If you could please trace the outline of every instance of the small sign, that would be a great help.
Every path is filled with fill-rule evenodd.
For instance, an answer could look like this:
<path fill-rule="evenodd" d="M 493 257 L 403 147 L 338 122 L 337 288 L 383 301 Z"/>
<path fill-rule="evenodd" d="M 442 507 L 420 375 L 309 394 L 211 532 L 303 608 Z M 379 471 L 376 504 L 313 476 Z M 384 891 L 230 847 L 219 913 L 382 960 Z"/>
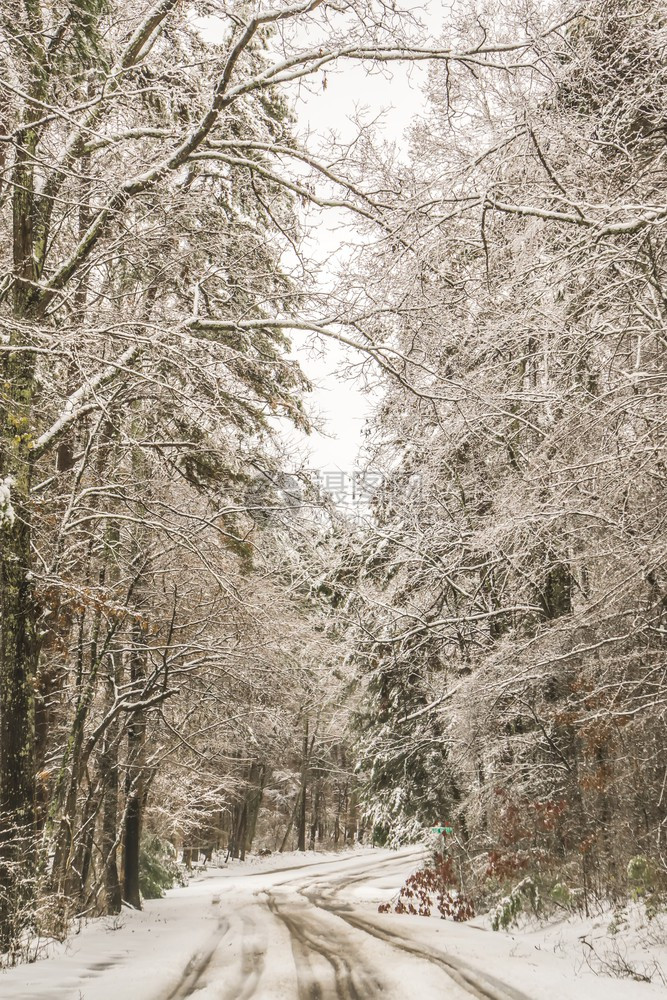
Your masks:
<path fill-rule="evenodd" d="M 432 833 L 434 832 L 440 835 L 445 834 L 453 834 L 453 827 L 449 826 L 443 826 L 439 825 L 430 828 Z"/>

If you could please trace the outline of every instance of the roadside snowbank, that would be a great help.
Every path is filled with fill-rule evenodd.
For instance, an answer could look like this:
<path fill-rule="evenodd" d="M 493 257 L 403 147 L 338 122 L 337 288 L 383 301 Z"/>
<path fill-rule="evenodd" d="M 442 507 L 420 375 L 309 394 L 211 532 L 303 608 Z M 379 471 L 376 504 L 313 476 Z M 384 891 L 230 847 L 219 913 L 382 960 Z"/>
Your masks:
<path fill-rule="evenodd" d="M 118 916 L 91 920 L 64 943 L 49 946 L 49 955 L 31 964 L 0 972 L 0 996 L 6 1000 L 116 1000 L 120 997 L 140 999 L 158 996 L 179 978 L 190 958 L 215 931 L 219 917 L 212 906 L 211 879 L 203 878 L 187 887 L 170 890 L 164 899 L 146 901 L 142 912 L 124 908 Z"/>
<path fill-rule="evenodd" d="M 465 923 L 442 920 L 435 909 L 431 917 L 376 913 L 377 904 L 394 901 L 402 885 L 379 879 L 372 879 L 351 888 L 348 893 L 364 906 L 368 918 L 379 928 L 388 927 L 407 939 L 435 949 L 446 947 L 447 952 L 472 963 L 540 1000 L 621 1000 L 667 996 L 667 914 L 663 913 L 649 919 L 642 903 L 633 903 L 620 911 L 607 906 L 589 917 L 569 915 L 544 923 L 521 917 L 517 927 L 506 931 L 491 929 L 491 914 L 481 915 Z"/>

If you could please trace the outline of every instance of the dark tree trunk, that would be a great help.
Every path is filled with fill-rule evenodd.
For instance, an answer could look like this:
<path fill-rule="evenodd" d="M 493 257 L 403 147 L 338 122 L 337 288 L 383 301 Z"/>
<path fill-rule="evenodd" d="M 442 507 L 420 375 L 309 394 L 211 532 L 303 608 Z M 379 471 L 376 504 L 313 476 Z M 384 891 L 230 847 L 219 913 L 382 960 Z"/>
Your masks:
<path fill-rule="evenodd" d="M 247 825 L 245 835 L 245 849 L 248 853 L 252 848 L 253 843 L 266 780 L 266 765 L 253 761 L 250 771 L 248 788 L 246 793 L 247 807 Z"/>
<path fill-rule="evenodd" d="M 241 861 L 245 861 L 246 848 L 245 848 L 248 811 L 247 801 L 244 801 L 241 812 L 237 841 L 237 845 L 238 855 Z"/>
<path fill-rule="evenodd" d="M 124 828 L 124 899 L 137 909 L 141 909 L 141 896 L 139 883 L 140 865 L 140 849 L 145 787 L 144 772 L 145 714 L 144 709 L 136 709 L 128 733 L 128 751 L 129 763 L 127 777 L 127 793 L 128 797 Z M 130 672 L 132 682 L 139 681 L 145 677 L 145 652 L 140 648 L 141 640 L 140 630 L 136 628 L 135 633 L 135 649 L 133 653 Z"/>
<path fill-rule="evenodd" d="M 119 786 L 118 763 L 118 725 L 112 725 L 106 734 L 104 746 L 100 761 L 100 769 L 104 792 L 102 815 L 101 843 L 103 862 L 103 880 L 107 912 L 113 914 L 119 913 L 122 905 L 122 893 L 117 861 L 118 831 L 118 808 Z"/>
<path fill-rule="evenodd" d="M 136 789 L 130 795 L 127 805 L 124 830 L 124 883 L 123 894 L 125 901 L 137 909 L 141 909 L 141 897 L 139 881 L 140 870 L 139 863 L 142 813 L 140 794 L 140 790 Z"/>
<path fill-rule="evenodd" d="M 139 883 L 140 865 L 140 850 L 143 814 L 146 792 L 145 765 L 146 714 L 144 708 L 136 708 L 133 713 L 132 720 L 128 730 L 128 765 L 126 777 L 127 804 L 125 813 L 123 855 L 124 859 L 123 870 L 123 898 L 137 909 L 141 909 L 141 896 Z M 130 659 L 130 680 L 135 687 L 136 697 L 141 700 L 143 684 L 146 676 L 146 661 L 147 655 L 144 636 L 138 620 L 133 627 L 132 648 Z M 140 586 L 142 590 L 144 566 L 140 572 Z M 143 603 L 139 600 L 136 607 L 141 608 Z"/>
<path fill-rule="evenodd" d="M 318 779 L 315 786 L 313 809 L 311 819 L 309 843 L 309 849 L 314 851 L 316 838 L 319 829 L 320 838 L 322 833 L 320 815 L 321 793 L 321 779 Z"/>
<path fill-rule="evenodd" d="M 0 948 L 7 945 L 20 929 L 19 913 L 28 890 L 32 870 L 35 814 L 35 681 L 37 661 L 36 610 L 31 573 L 31 533 L 28 503 L 30 487 L 30 466 L 28 425 L 30 404 L 30 374 L 24 358 L 5 365 L 5 385 L 9 386 L 0 417 L 0 479 L 3 489 L 0 499 Z"/>
<path fill-rule="evenodd" d="M 294 806 L 290 815 L 286 829 L 279 850 L 280 854 L 284 852 L 287 846 L 293 827 L 296 816 L 300 809 L 301 797 L 301 790 L 300 790 L 295 801 Z"/>
<path fill-rule="evenodd" d="M 302 762 L 301 785 L 297 849 L 300 851 L 306 851 L 306 832 L 307 800 L 308 755 L 309 748 L 308 721 L 306 718 L 303 741 L 303 757 Z"/>
<path fill-rule="evenodd" d="M 246 836 L 248 808 L 247 797 L 244 796 L 243 800 L 235 807 L 232 818 L 232 828 L 227 857 L 231 857 L 235 859 L 245 860 L 245 842 Z"/>
<path fill-rule="evenodd" d="M 110 914 L 118 914 L 122 906 L 122 889 L 118 866 L 119 825 L 119 798 L 120 788 L 119 765 L 119 752 L 122 735 L 120 722 L 117 716 L 109 725 L 104 735 L 98 766 L 103 793 L 101 828 L 102 878 L 105 900 L 105 911 Z M 123 680 L 123 663 L 121 651 L 114 636 L 109 653 L 105 660 L 105 711 L 109 714 L 113 709 L 116 699 L 116 693 Z M 118 578 L 118 561 L 115 552 L 120 542 L 120 530 L 117 522 L 111 521 L 108 527 L 106 542 L 109 580 L 114 585 Z M 109 429 L 105 428 L 105 440 L 111 441 L 113 436 Z"/>

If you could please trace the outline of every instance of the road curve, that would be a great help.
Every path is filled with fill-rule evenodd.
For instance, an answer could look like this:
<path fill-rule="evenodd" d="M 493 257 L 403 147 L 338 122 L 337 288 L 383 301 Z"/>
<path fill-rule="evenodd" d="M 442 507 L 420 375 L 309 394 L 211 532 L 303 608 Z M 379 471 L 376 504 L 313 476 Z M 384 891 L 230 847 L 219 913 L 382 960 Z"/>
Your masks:
<path fill-rule="evenodd" d="M 313 862 L 285 868 L 220 877 L 221 893 L 214 897 L 220 913 L 216 930 L 191 959 L 177 984 L 155 1000 L 376 1000 L 442 1000 L 532 1000 L 484 970 L 477 968 L 446 952 L 446 934 L 442 934 L 444 949 L 435 948 L 405 934 L 400 922 L 390 915 L 377 915 L 372 907 L 358 902 L 374 886 L 400 884 L 406 873 L 420 861 L 424 853 L 416 848 L 413 852 L 343 855 L 336 861 Z"/>

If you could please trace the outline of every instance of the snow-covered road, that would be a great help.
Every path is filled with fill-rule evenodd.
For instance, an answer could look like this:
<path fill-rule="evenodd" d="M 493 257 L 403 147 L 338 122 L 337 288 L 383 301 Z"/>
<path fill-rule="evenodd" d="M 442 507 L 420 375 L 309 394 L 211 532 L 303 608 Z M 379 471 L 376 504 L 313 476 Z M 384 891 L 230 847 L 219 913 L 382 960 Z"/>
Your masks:
<path fill-rule="evenodd" d="M 207 948 L 203 949 L 185 971 L 181 981 L 164 996 L 164 1000 L 185 1000 L 188 996 L 203 1000 L 248 1000 L 252 998 L 290 998 L 294 1000 L 369 1000 L 376 997 L 401 998 L 488 998 L 495 1000 L 528 1000 L 525 995 L 466 965 L 458 959 L 406 939 L 391 930 L 389 920 L 360 913 L 355 894 L 382 896 L 396 887 L 423 856 L 423 851 L 414 850 L 396 855 L 382 852 L 275 872 L 244 876 L 242 883 L 229 879 L 218 904 L 224 914 Z"/>
<path fill-rule="evenodd" d="M 90 923 L 56 956 L 0 974 L 0 996 L 5 1000 L 212 1000 L 397 1000 L 556 1000 L 622 1000 L 660 995 L 654 986 L 596 978 L 533 941 L 440 920 L 377 913 L 377 901 L 389 899 L 424 856 L 419 848 L 396 852 L 369 850 L 335 856 L 268 859 L 263 864 L 211 870 L 188 888 L 171 891 L 166 899 L 147 903 L 144 913 L 126 912 L 120 918 Z"/>

